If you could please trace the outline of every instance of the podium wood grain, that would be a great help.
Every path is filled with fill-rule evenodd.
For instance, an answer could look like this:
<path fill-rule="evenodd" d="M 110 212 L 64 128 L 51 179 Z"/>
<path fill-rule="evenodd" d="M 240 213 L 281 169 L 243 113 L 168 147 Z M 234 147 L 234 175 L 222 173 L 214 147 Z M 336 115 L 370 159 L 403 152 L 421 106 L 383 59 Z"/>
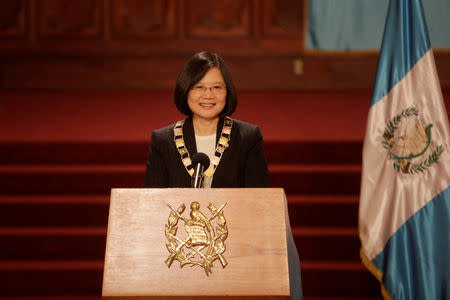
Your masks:
<path fill-rule="evenodd" d="M 111 195 L 102 296 L 171 296 L 175 299 L 187 299 L 182 296 L 204 296 L 199 299 L 208 299 L 212 296 L 233 296 L 232 299 L 253 299 L 255 295 L 264 299 L 285 298 L 290 295 L 288 252 L 287 244 L 291 233 L 287 212 L 286 198 L 283 189 L 113 189 Z M 169 269 L 165 263 L 169 253 L 166 247 L 167 240 L 163 231 L 170 213 L 169 205 L 175 209 L 184 203 L 187 207 L 182 215 L 189 219 L 190 205 L 192 201 L 200 202 L 200 210 L 209 218 L 211 214 L 207 207 L 210 202 L 218 208 L 227 202 L 223 211 L 228 227 L 228 237 L 225 241 L 226 250 L 223 254 L 229 263 L 224 269 L 217 259 L 213 264 L 212 273 L 207 277 L 202 267 L 196 266 L 185 266 L 181 269 L 178 261 L 174 261 Z M 184 222 L 179 220 L 177 236 L 183 240 Z"/>

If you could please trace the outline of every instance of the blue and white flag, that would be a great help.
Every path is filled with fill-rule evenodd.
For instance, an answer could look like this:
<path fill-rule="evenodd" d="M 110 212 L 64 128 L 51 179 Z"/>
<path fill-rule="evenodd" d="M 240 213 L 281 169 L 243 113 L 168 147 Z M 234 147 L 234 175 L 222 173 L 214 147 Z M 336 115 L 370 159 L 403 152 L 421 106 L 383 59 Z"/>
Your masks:
<path fill-rule="evenodd" d="M 450 299 L 450 130 L 428 34 L 421 0 L 390 0 L 374 89 L 368 119 L 363 151 L 363 163 L 359 215 L 359 231 L 361 243 L 361 258 L 370 271 L 381 281 L 384 299 Z"/>

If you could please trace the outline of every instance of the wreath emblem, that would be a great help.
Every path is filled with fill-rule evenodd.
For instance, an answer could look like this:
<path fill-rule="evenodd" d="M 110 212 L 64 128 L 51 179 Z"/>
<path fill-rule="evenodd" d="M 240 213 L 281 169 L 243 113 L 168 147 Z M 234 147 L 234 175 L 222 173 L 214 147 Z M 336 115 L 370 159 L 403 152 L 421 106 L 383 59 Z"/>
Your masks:
<path fill-rule="evenodd" d="M 393 161 L 393 166 L 396 171 L 405 174 L 413 174 L 422 173 L 432 165 L 437 163 L 444 149 L 443 145 L 433 145 L 431 131 L 433 124 L 424 125 L 419 118 L 419 110 L 415 107 L 408 107 L 393 117 L 387 124 L 382 137 L 383 139 L 381 143 L 384 148 L 388 150 L 389 154 L 389 159 Z"/>
<path fill-rule="evenodd" d="M 204 215 L 200 210 L 200 204 L 197 202 L 192 202 L 190 206 L 190 219 L 186 218 L 182 215 L 186 207 L 184 203 L 175 210 L 175 209 L 168 205 L 171 211 L 168 218 L 168 224 L 165 225 L 165 234 L 168 241 L 166 246 L 171 255 L 164 261 L 169 268 L 174 260 L 178 260 L 181 268 L 186 265 L 194 266 L 197 265 L 203 267 L 207 276 L 212 273 L 213 262 L 218 259 L 224 269 L 228 263 L 223 255 L 226 248 L 224 242 L 228 235 L 228 231 L 225 218 L 223 214 L 223 209 L 227 203 L 225 203 L 218 210 L 213 204 L 209 203 L 208 208 L 211 214 L 209 218 Z M 180 238 L 176 236 L 178 227 L 178 220 L 184 221 L 184 237 Z M 211 223 L 214 219 L 216 222 L 215 230 Z"/>

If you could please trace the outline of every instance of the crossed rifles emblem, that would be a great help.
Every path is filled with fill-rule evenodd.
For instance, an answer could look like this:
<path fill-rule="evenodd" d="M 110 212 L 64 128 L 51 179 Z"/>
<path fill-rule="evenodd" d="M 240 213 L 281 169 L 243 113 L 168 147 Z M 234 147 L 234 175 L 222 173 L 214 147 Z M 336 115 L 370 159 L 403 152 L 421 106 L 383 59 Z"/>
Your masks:
<path fill-rule="evenodd" d="M 178 260 L 181 268 L 186 265 L 195 266 L 195 265 L 203 267 L 207 276 L 212 273 L 213 262 L 218 259 L 224 269 L 228 263 L 223 255 L 226 248 L 224 242 L 228 235 L 228 231 L 225 218 L 223 214 L 223 209 L 227 203 L 225 203 L 218 210 L 213 204 L 209 203 L 208 208 L 211 213 L 209 218 L 204 215 L 200 210 L 200 204 L 197 202 L 192 202 L 190 206 L 190 219 L 187 219 L 182 215 L 186 207 L 184 203 L 175 210 L 175 209 L 168 205 L 171 211 L 168 220 L 168 224 L 165 225 L 165 234 L 168 240 L 166 246 L 171 255 L 164 261 L 169 268 L 174 260 Z M 183 240 L 177 237 L 178 221 L 181 220 L 184 222 L 185 234 L 186 238 Z M 217 225 L 214 229 L 211 223 L 214 219 Z"/>

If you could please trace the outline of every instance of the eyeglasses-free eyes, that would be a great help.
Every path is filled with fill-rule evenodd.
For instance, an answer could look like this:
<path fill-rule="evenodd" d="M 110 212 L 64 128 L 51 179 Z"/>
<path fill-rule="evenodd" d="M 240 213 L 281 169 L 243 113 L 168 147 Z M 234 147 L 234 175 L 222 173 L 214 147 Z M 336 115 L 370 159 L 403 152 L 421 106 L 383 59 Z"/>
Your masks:
<path fill-rule="evenodd" d="M 222 85 L 215 85 L 211 87 L 208 87 L 204 85 L 199 84 L 192 87 L 191 91 L 197 95 L 201 95 L 206 94 L 207 91 L 210 90 L 212 94 L 217 95 L 221 95 L 225 93 L 226 91 L 226 87 Z"/>

